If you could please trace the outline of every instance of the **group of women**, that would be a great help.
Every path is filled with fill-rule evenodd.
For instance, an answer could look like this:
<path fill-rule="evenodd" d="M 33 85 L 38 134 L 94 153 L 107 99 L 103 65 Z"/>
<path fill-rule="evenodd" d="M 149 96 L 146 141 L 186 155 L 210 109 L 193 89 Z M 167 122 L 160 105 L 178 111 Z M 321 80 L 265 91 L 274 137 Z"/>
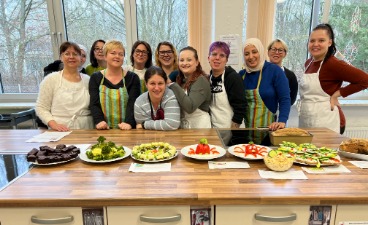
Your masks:
<path fill-rule="evenodd" d="M 255 38 L 247 39 L 244 45 L 244 69 L 238 73 L 227 64 L 231 50 L 225 42 L 216 41 L 209 46 L 208 59 L 211 70 L 209 76 L 203 71 L 196 49 L 189 46 L 182 49 L 177 53 L 175 47 L 169 42 L 161 42 L 157 47 L 155 54 L 156 66 L 152 66 L 152 51 L 148 42 L 138 41 L 133 45 L 130 57 L 132 65 L 124 66 L 125 49 L 122 43 L 114 40 L 110 41 L 97 40 L 92 46 L 90 53 L 91 64 L 86 67 L 86 74 L 80 73 L 81 51 L 77 44 L 66 42 L 60 46 L 60 59 L 65 66 L 62 71 L 52 73 L 42 81 L 36 107 L 37 116 L 53 130 L 64 131 L 71 129 L 103 129 L 118 128 L 125 130 L 136 128 L 143 129 L 165 130 L 203 128 L 238 128 L 243 123 L 246 128 L 267 127 L 272 130 L 284 128 L 288 119 L 291 105 L 295 102 L 299 87 L 300 101 L 298 105 L 300 122 L 299 127 L 327 127 L 337 132 L 344 126 L 345 119 L 338 101 L 339 96 L 345 97 L 368 87 L 368 77 L 366 73 L 335 58 L 334 54 L 336 50 L 333 31 L 329 23 L 316 26 L 310 36 L 308 46 L 311 57 L 305 64 L 305 74 L 297 81 L 296 75 L 281 64 L 287 54 L 288 48 L 282 40 L 277 39 L 270 44 L 267 50 L 270 62 L 266 61 L 264 48 L 260 40 Z M 342 87 L 342 82 L 348 82 L 349 85 Z"/>

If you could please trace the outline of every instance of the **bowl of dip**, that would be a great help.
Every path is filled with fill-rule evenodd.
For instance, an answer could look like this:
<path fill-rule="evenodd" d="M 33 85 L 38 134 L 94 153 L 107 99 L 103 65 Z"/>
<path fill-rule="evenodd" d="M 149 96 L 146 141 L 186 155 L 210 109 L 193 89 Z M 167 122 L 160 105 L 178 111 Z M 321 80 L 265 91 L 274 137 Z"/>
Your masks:
<path fill-rule="evenodd" d="M 279 151 L 275 150 L 271 150 L 264 158 L 264 162 L 267 167 L 271 170 L 280 172 L 289 170 L 292 166 L 295 159 L 295 156 Z"/>

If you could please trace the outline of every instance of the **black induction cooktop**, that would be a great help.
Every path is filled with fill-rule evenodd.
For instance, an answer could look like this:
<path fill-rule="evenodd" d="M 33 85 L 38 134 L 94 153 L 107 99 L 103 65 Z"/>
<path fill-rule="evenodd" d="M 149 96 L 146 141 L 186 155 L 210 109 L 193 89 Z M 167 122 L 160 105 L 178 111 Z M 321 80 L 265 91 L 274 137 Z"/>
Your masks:
<path fill-rule="evenodd" d="M 250 142 L 261 145 L 266 146 L 272 146 L 271 141 L 270 143 L 269 131 L 264 129 L 259 129 L 257 130 L 218 130 L 219 137 L 220 137 L 222 141 L 224 146 L 227 147 L 239 144 L 246 144 Z"/>
<path fill-rule="evenodd" d="M 22 154 L 0 154 L 0 191 L 7 187 L 7 186 L 26 173 L 32 168 L 31 163 L 27 162 L 26 157 L 26 155 Z"/>

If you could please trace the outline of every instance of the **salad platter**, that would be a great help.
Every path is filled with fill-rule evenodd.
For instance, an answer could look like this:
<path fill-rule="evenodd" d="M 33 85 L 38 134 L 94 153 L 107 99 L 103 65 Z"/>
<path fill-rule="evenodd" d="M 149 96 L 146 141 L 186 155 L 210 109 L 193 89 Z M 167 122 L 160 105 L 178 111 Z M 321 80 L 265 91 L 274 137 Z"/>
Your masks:
<path fill-rule="evenodd" d="M 266 146 L 258 145 L 250 142 L 249 144 L 240 144 L 231 146 L 228 148 L 228 152 L 233 155 L 240 158 L 247 160 L 262 160 L 268 153 L 268 152 L 272 150 L 272 149 Z"/>
<path fill-rule="evenodd" d="M 150 143 L 147 143 L 139 145 L 133 147 L 131 157 L 135 160 L 142 162 L 146 162 L 151 163 L 166 161 L 170 160 L 174 158 L 178 155 L 176 148 L 168 143 L 164 142 L 154 142 Z"/>
<path fill-rule="evenodd" d="M 119 157 L 110 159 L 102 160 L 97 160 L 88 158 L 87 154 L 86 154 L 90 149 L 86 151 L 80 153 L 79 158 L 83 161 L 90 163 L 106 163 L 118 161 L 128 157 L 131 155 L 131 149 L 125 146 L 123 146 L 124 152 L 125 152 L 124 155 Z"/>

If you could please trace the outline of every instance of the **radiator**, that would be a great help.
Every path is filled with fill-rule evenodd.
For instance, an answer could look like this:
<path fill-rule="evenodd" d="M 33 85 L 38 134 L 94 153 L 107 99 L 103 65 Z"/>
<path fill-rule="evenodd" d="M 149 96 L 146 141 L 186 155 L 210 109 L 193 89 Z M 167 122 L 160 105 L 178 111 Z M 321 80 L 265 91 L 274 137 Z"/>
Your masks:
<path fill-rule="evenodd" d="M 368 127 L 353 127 L 351 128 L 347 128 L 344 133 L 343 135 L 348 137 L 351 138 L 367 138 L 368 140 Z"/>

